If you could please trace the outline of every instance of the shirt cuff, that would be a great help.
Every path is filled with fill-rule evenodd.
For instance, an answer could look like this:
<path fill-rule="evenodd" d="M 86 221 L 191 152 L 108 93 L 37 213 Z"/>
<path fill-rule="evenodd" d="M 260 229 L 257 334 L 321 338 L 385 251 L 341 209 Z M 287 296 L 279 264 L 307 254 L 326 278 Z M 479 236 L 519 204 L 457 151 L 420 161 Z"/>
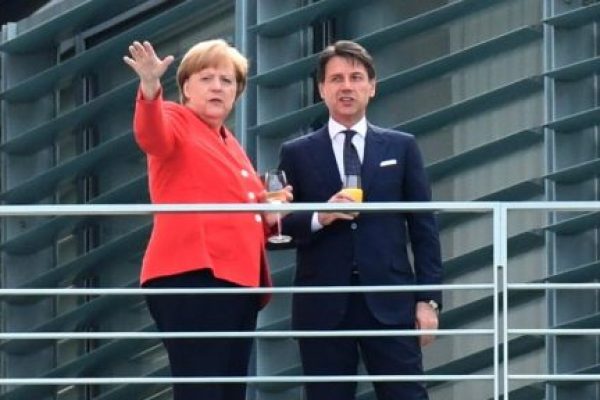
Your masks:
<path fill-rule="evenodd" d="M 319 223 L 318 218 L 318 213 L 316 212 L 314 212 L 312 216 L 311 223 L 311 231 L 314 232 L 318 231 L 324 227 Z"/>

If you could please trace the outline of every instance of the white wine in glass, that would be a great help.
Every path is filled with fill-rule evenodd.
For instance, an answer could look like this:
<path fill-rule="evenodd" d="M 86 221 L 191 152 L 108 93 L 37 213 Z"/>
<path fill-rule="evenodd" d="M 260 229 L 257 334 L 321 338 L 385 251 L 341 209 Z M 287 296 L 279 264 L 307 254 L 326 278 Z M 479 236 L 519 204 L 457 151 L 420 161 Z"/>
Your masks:
<path fill-rule="evenodd" d="M 270 170 L 265 173 L 264 178 L 265 188 L 267 191 L 266 199 L 268 203 L 279 204 L 286 201 L 286 194 L 284 189 L 287 185 L 287 179 L 284 171 L 280 170 Z M 286 243 L 290 242 L 292 238 L 290 236 L 281 234 L 281 217 L 280 213 L 277 213 L 277 234 L 269 237 L 268 240 L 271 243 Z"/>

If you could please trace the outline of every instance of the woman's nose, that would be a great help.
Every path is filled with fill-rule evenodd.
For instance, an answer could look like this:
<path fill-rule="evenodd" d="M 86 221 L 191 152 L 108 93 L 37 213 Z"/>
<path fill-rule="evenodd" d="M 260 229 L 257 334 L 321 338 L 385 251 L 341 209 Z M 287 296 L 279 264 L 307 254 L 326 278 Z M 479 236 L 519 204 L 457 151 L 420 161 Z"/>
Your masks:
<path fill-rule="evenodd" d="M 219 90 L 222 89 L 222 82 L 217 78 L 216 78 L 211 81 L 210 87 L 215 90 Z"/>

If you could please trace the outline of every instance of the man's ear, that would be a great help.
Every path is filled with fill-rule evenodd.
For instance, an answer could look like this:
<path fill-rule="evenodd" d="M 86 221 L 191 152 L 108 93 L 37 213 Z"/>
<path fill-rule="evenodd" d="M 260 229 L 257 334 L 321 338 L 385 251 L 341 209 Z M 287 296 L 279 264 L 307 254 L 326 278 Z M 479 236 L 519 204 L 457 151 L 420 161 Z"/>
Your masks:
<path fill-rule="evenodd" d="M 323 99 L 324 98 L 323 93 L 323 83 L 319 83 L 318 86 L 319 94 L 321 99 Z"/>

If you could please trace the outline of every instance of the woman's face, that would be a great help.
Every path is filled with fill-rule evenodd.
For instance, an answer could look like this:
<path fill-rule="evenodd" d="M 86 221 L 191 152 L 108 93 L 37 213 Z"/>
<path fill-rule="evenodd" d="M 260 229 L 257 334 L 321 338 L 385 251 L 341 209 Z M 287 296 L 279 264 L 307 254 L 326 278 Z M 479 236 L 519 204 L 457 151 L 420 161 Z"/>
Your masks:
<path fill-rule="evenodd" d="M 224 62 L 214 67 L 208 67 L 190 75 L 183 85 L 183 93 L 187 100 L 185 105 L 193 110 L 197 115 L 214 129 L 220 129 L 233 107 L 236 97 L 237 84 L 234 67 L 231 62 Z"/>

